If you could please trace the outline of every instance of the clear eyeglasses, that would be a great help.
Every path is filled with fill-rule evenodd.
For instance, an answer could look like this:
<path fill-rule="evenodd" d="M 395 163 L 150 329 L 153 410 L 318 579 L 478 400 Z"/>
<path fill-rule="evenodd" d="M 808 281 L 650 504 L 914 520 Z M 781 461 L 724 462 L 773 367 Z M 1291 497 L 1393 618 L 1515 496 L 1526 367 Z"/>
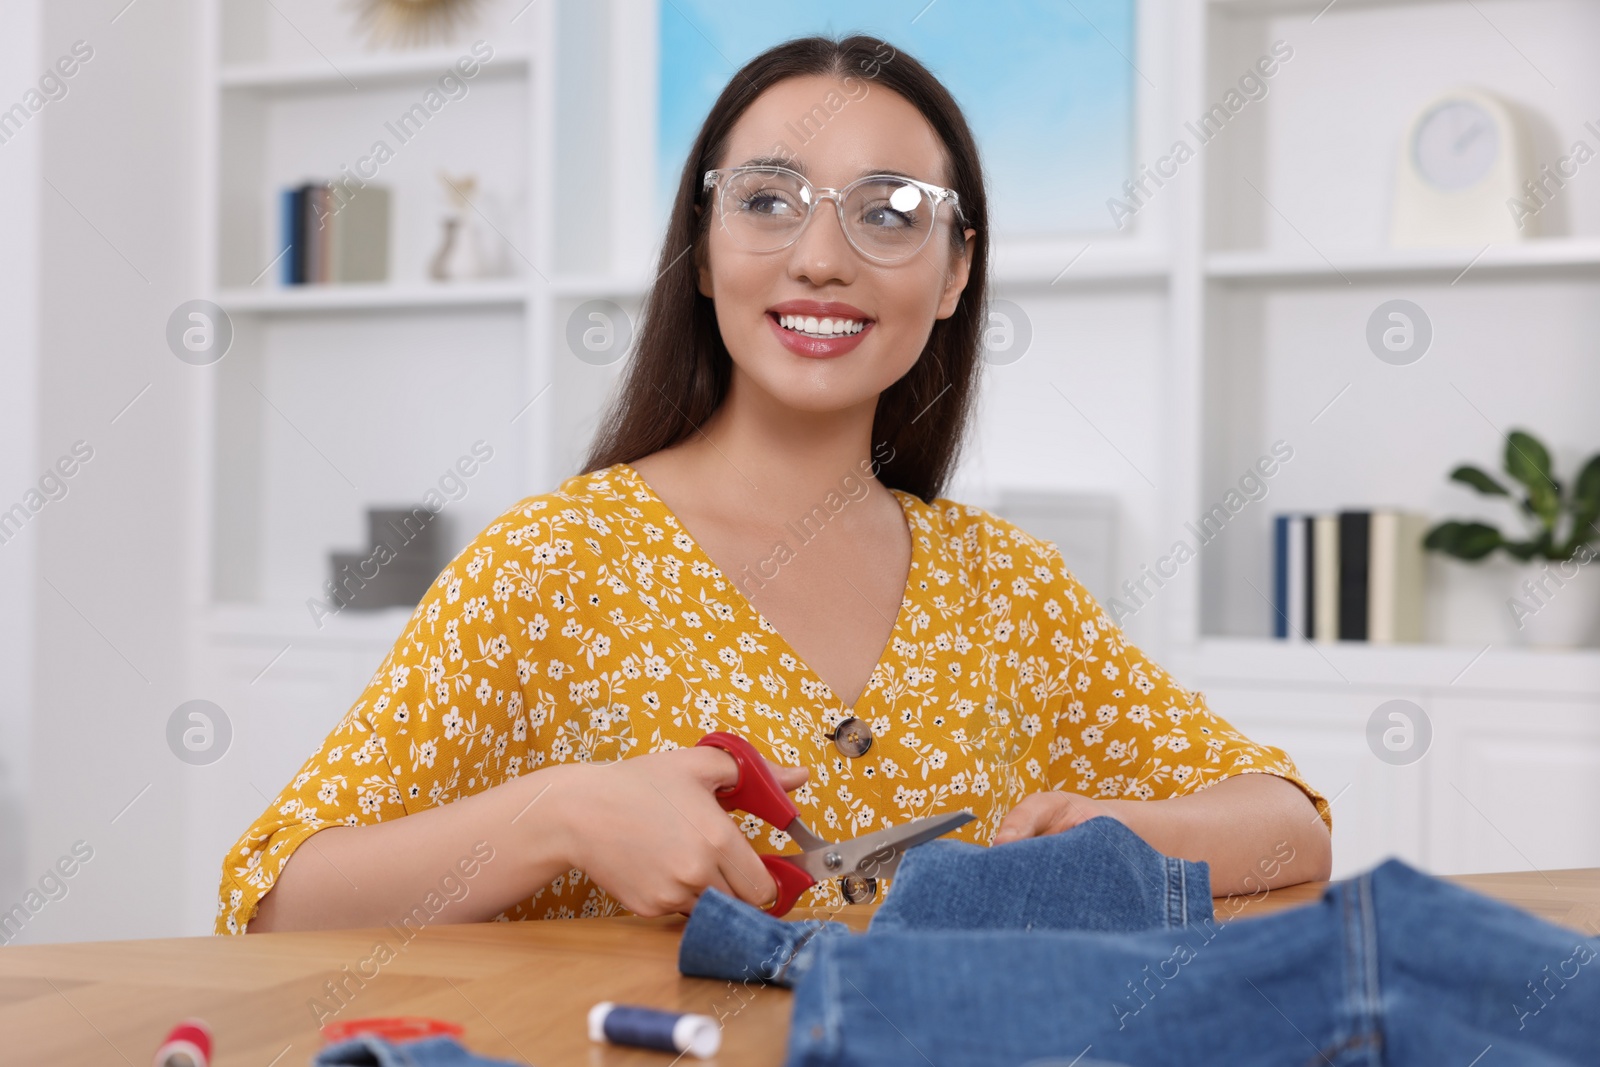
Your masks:
<path fill-rule="evenodd" d="M 796 242 L 822 198 L 832 198 L 847 241 L 863 256 L 882 265 L 907 261 L 924 247 L 934 229 L 939 205 L 948 202 L 958 219 L 964 220 L 956 191 L 911 178 L 879 174 L 863 176 L 840 189 L 814 187 L 802 174 L 781 166 L 757 165 L 707 170 L 703 176 L 702 191 L 717 187 L 718 218 L 730 238 L 742 249 L 755 252 L 777 251 Z"/>

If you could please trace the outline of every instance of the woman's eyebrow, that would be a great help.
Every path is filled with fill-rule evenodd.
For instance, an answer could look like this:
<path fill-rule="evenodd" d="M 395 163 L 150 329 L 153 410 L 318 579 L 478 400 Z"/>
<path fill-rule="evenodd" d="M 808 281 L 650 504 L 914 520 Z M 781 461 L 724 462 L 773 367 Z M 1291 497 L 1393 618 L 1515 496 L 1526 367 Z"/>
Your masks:
<path fill-rule="evenodd" d="M 762 156 L 745 161 L 741 166 L 763 168 L 785 167 L 803 175 L 807 175 L 806 168 L 802 160 L 773 156 Z M 857 176 L 874 175 L 885 175 L 913 180 L 917 180 L 914 175 L 890 168 L 865 168 Z"/>

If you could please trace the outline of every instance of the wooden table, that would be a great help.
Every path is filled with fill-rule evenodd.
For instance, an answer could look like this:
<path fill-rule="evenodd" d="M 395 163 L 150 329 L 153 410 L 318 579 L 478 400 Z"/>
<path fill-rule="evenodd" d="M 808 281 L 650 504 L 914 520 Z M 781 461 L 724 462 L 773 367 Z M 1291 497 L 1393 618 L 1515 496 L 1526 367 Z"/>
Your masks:
<path fill-rule="evenodd" d="M 463 1023 L 469 1048 L 541 1067 L 669 1064 L 668 1054 L 593 1044 L 586 1035 L 586 1011 L 604 999 L 710 1014 L 724 1019 L 722 1064 L 780 1064 L 786 1045 L 791 994 L 787 990 L 681 977 L 675 965 L 683 917 L 624 918 L 429 927 L 406 942 L 392 929 L 0 947 L 0 1063 L 45 1067 L 72 1064 L 146 1064 L 170 1025 L 189 1015 L 206 1019 L 216 1034 L 217 1067 L 304 1067 L 319 1046 L 317 1001 L 336 1019 L 395 1014 L 431 1015 Z M 1600 869 L 1462 876 L 1450 879 L 1592 936 L 1600 931 Z M 1314 901 L 1324 885 L 1311 882 L 1264 895 L 1216 902 L 1218 919 L 1259 915 Z M 864 930 L 873 908 L 847 908 L 833 917 Z M 343 1005 L 330 995 L 328 982 L 344 982 Z"/>

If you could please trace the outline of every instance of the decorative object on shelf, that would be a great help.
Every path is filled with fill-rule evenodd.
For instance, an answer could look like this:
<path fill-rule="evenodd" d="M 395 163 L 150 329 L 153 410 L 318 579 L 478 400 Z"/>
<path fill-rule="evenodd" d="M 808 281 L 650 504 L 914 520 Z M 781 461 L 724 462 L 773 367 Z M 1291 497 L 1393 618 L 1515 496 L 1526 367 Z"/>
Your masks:
<path fill-rule="evenodd" d="M 361 25 L 373 46 L 415 47 L 453 39 L 460 27 L 474 20 L 479 14 L 481 0 L 352 0 Z"/>
<path fill-rule="evenodd" d="M 487 273 L 481 230 L 476 221 L 472 198 L 477 186 L 477 178 L 470 174 L 454 180 L 442 170 L 438 176 L 445 187 L 450 206 L 442 221 L 443 230 L 440 246 L 430 262 L 429 276 L 438 281 L 455 281 L 481 278 Z"/>
<path fill-rule="evenodd" d="M 413 507 L 369 508 L 367 514 L 369 548 L 361 551 L 334 551 L 330 553 L 331 578 L 327 589 L 338 609 L 362 611 L 394 607 L 415 607 L 441 569 L 441 539 L 436 513 L 421 503 Z"/>
<path fill-rule="evenodd" d="M 366 184 L 352 190 L 347 182 L 312 181 L 281 193 L 281 230 L 284 249 L 281 261 L 281 278 L 284 285 L 385 282 L 388 278 L 390 192 L 383 186 Z"/>
<path fill-rule="evenodd" d="M 1489 93 L 1475 87 L 1460 87 L 1435 96 L 1415 115 L 1402 138 L 1396 173 L 1390 243 L 1399 247 L 1475 246 L 1519 240 L 1533 232 L 1526 218 L 1519 218 L 1511 207 L 1533 188 L 1528 135 L 1510 107 Z"/>
<path fill-rule="evenodd" d="M 1498 549 L 1524 564 L 1540 561 L 1538 569 L 1526 568 L 1506 606 L 1517 637 L 1529 644 L 1569 647 L 1593 645 L 1600 613 L 1600 567 L 1593 566 L 1600 540 L 1600 452 L 1586 461 L 1568 493 L 1554 473 L 1548 449 L 1536 438 L 1523 430 L 1513 430 L 1507 437 L 1503 468 L 1523 494 L 1517 510 L 1533 522 L 1532 537 L 1519 541 L 1503 536 L 1497 527 L 1480 522 L 1444 521 L 1428 531 L 1424 547 L 1464 561 L 1480 561 Z M 1512 498 L 1513 493 L 1481 468 L 1464 463 L 1453 470 L 1449 477 L 1486 495 Z M 1565 534 L 1557 534 L 1563 515 L 1571 516 Z"/>
<path fill-rule="evenodd" d="M 1377 508 L 1318 514 L 1281 514 L 1274 516 L 1274 636 L 1280 640 L 1320 641 L 1353 640 L 1378 644 L 1415 643 L 1423 640 L 1424 574 L 1422 540 L 1427 521 L 1424 515 L 1388 508 Z"/>

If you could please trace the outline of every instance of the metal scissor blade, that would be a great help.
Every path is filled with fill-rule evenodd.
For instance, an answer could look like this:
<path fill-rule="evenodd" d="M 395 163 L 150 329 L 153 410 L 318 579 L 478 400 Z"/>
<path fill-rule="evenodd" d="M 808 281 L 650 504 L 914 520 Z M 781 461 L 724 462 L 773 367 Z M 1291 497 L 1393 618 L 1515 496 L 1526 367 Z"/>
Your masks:
<path fill-rule="evenodd" d="M 849 874 L 880 877 L 892 874 L 907 849 L 944 835 L 975 818 L 971 812 L 963 811 L 918 819 L 904 825 L 888 828 L 842 842 L 826 844 L 817 849 L 785 857 L 798 864 L 820 882 Z M 830 865 L 829 858 L 837 858 Z"/>

